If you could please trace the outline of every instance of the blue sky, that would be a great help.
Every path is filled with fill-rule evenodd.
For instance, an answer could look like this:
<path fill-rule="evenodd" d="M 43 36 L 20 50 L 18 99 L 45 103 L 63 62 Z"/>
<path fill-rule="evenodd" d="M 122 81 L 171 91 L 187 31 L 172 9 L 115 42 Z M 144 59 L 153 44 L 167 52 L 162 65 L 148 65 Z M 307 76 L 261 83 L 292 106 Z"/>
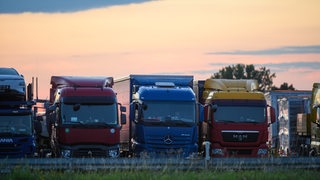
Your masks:
<path fill-rule="evenodd" d="M 22 13 L 26 12 L 39 13 L 58 13 L 71 12 L 80 11 L 97 8 L 101 8 L 110 6 L 121 5 L 125 5 L 135 3 L 142 3 L 151 0 L 0 0 L 0 13 Z"/>

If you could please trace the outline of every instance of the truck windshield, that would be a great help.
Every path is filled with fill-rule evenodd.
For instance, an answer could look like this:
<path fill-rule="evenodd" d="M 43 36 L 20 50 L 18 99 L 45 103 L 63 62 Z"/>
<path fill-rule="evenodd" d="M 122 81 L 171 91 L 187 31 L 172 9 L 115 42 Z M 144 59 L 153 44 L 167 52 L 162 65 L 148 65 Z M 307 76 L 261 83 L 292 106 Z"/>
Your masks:
<path fill-rule="evenodd" d="M 9 133 L 15 135 L 32 135 L 32 119 L 31 115 L 19 115 L 9 116 L 5 115 L 7 116 L 0 116 L 0 133 Z"/>
<path fill-rule="evenodd" d="M 241 106 L 218 106 L 217 110 L 214 113 L 214 118 L 215 122 L 225 122 L 244 123 L 242 122 L 248 123 L 246 122 L 253 123 L 261 123 L 265 121 L 266 116 L 264 107 Z"/>
<path fill-rule="evenodd" d="M 169 123 L 167 122 L 178 123 L 194 123 L 195 121 L 196 116 L 195 107 L 195 103 L 193 102 L 146 102 L 147 107 L 143 112 L 144 122 L 162 122 Z"/>
<path fill-rule="evenodd" d="M 117 106 L 114 102 L 114 104 L 106 105 L 97 105 L 89 104 L 91 105 L 81 104 L 62 104 L 61 109 L 62 124 L 89 124 L 104 125 L 102 124 L 109 125 L 116 125 L 117 123 Z"/>

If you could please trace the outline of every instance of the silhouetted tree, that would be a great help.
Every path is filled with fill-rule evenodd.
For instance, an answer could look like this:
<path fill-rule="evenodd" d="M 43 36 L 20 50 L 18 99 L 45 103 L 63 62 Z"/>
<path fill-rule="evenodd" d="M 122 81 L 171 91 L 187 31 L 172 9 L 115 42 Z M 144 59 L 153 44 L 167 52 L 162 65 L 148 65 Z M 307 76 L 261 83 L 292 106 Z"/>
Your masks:
<path fill-rule="evenodd" d="M 275 73 L 271 73 L 269 69 L 266 69 L 266 67 L 260 67 L 257 71 L 255 68 L 253 64 L 247 65 L 242 64 L 238 64 L 236 65 L 228 66 L 221 69 L 218 73 L 214 73 L 211 77 L 211 78 L 224 79 L 256 79 L 258 82 L 258 90 L 263 91 L 263 92 L 271 90 L 273 86 L 273 78 L 277 77 L 276 76 Z"/>
<path fill-rule="evenodd" d="M 295 89 L 292 84 L 289 86 L 288 83 L 284 82 L 285 83 L 281 84 L 279 88 L 275 86 L 272 87 L 272 90 L 295 90 Z"/>

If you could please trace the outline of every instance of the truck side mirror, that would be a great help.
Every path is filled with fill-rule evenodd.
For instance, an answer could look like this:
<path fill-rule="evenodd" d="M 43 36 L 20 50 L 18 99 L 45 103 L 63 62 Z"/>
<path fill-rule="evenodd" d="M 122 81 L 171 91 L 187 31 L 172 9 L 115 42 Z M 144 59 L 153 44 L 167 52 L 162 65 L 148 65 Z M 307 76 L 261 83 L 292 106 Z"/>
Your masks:
<path fill-rule="evenodd" d="M 275 114 L 275 108 L 271 106 L 268 106 L 269 109 L 270 119 L 271 124 L 275 122 L 276 121 Z"/>
<path fill-rule="evenodd" d="M 219 107 L 215 104 L 210 104 L 211 108 L 212 113 L 213 112 L 216 112 L 218 108 Z"/>
<path fill-rule="evenodd" d="M 29 83 L 27 86 L 27 98 L 26 96 L 27 100 L 28 101 L 34 100 L 33 99 L 32 85 L 32 84 Z"/>
<path fill-rule="evenodd" d="M 316 116 L 314 124 L 315 122 L 319 128 L 320 126 L 320 107 L 317 107 L 316 109 L 316 113 L 317 115 Z"/>
<path fill-rule="evenodd" d="M 134 104 L 133 102 L 133 107 L 135 107 L 131 110 L 133 110 L 133 122 L 138 123 L 139 119 L 141 119 L 142 115 L 141 117 L 142 112 L 141 105 L 139 103 L 135 102 Z"/>
<path fill-rule="evenodd" d="M 51 111 L 52 112 L 48 113 L 46 118 L 47 120 L 47 124 L 50 128 L 52 125 L 56 125 L 57 123 L 57 121 L 56 116 L 57 116 L 55 112 Z"/>
<path fill-rule="evenodd" d="M 48 107 L 50 108 L 48 108 L 50 112 L 54 111 L 56 109 L 57 105 L 55 104 L 52 105 Z"/>
<path fill-rule="evenodd" d="M 126 107 L 124 106 L 120 106 L 120 111 L 122 112 L 126 112 Z"/>
<path fill-rule="evenodd" d="M 135 110 L 135 103 L 130 103 L 129 108 L 129 121 L 134 121 L 135 117 L 135 112 L 134 114 Z"/>
<path fill-rule="evenodd" d="M 34 129 L 37 135 L 40 135 L 42 132 L 42 126 L 40 120 L 35 120 L 37 121 L 33 121 L 33 123 Z M 42 117 L 39 118 L 38 116 L 37 119 L 41 119 L 40 118 L 42 119 Z"/>
<path fill-rule="evenodd" d="M 207 123 L 211 123 L 211 119 L 212 113 L 217 111 L 218 107 L 216 104 L 207 104 L 206 106 L 205 104 L 206 111 L 203 112 L 206 113 L 206 119 L 205 119 Z"/>
<path fill-rule="evenodd" d="M 121 114 L 121 125 L 126 124 L 126 114 Z"/>
<path fill-rule="evenodd" d="M 80 104 L 76 104 L 74 105 L 73 106 L 73 111 L 77 111 L 80 110 L 81 105 Z"/>
<path fill-rule="evenodd" d="M 204 106 L 202 104 L 198 104 L 198 119 L 199 123 L 202 123 L 204 120 Z"/>
<path fill-rule="evenodd" d="M 148 107 L 146 103 L 142 103 L 141 105 L 143 110 L 147 110 Z"/>

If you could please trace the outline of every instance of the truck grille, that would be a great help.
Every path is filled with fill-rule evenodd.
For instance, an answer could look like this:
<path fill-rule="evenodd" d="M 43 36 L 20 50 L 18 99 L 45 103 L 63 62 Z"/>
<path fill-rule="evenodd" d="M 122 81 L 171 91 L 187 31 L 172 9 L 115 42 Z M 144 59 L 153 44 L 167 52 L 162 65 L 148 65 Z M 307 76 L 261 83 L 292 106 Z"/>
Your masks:
<path fill-rule="evenodd" d="M 96 148 L 80 148 L 73 151 L 73 157 L 106 157 L 107 153 L 108 152 L 104 149 Z"/>
<path fill-rule="evenodd" d="M 224 143 L 225 142 L 256 142 L 258 140 L 259 132 L 257 131 L 222 131 L 222 135 Z"/>
<path fill-rule="evenodd" d="M 147 136 L 145 140 L 147 144 L 149 144 L 158 148 L 181 148 L 181 146 L 188 144 L 190 144 L 191 140 L 191 137 L 176 136 L 168 135 L 163 136 L 159 135 L 155 135 L 151 136 Z"/>
<path fill-rule="evenodd" d="M 21 152 L 21 144 L 9 143 L 11 144 L 0 144 L 0 151 L 3 152 L 13 154 Z"/>
<path fill-rule="evenodd" d="M 25 145 L 28 141 L 28 138 L 22 138 L 14 140 L 14 142 L 10 143 L 0 143 L 0 155 L 1 157 L 6 156 L 18 156 L 22 155 L 24 147 L 24 143 Z M 27 150 L 26 148 L 25 150 Z M 28 150 L 29 152 L 29 149 Z"/>

